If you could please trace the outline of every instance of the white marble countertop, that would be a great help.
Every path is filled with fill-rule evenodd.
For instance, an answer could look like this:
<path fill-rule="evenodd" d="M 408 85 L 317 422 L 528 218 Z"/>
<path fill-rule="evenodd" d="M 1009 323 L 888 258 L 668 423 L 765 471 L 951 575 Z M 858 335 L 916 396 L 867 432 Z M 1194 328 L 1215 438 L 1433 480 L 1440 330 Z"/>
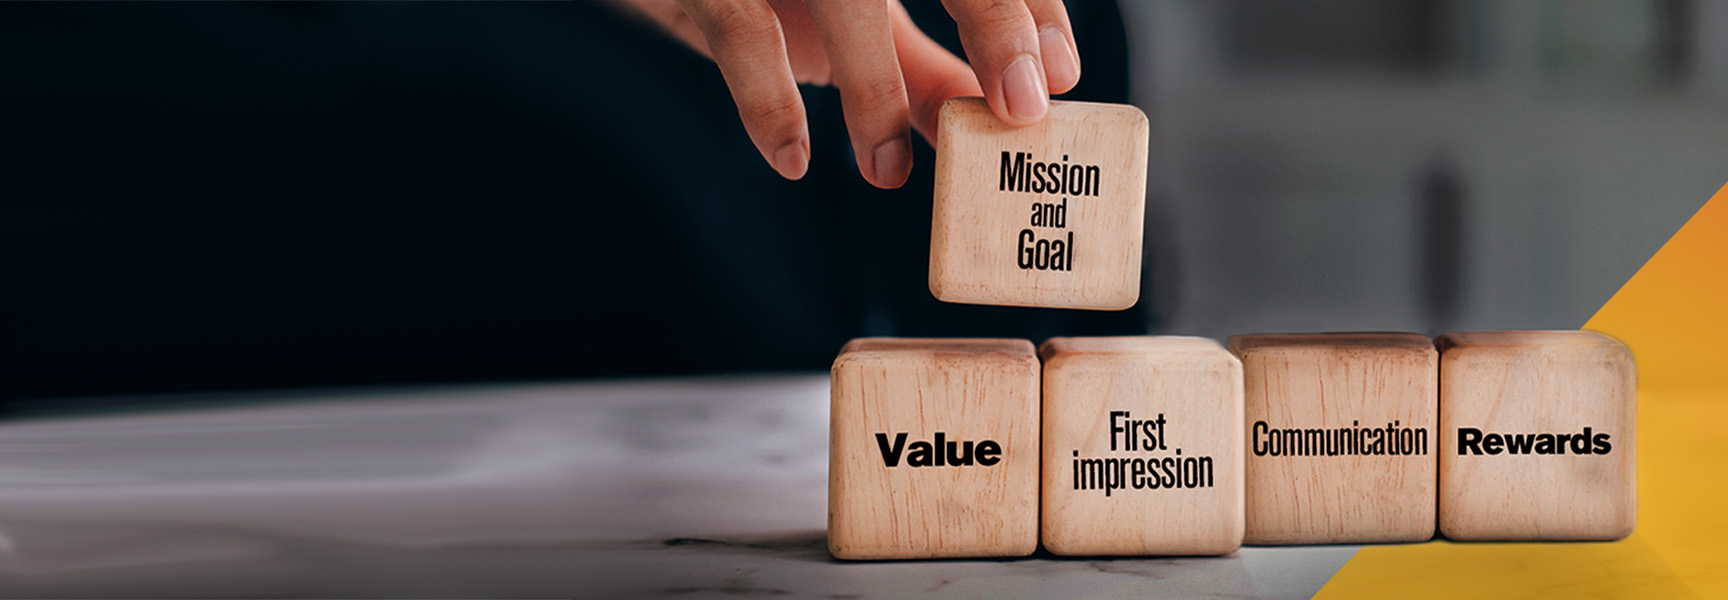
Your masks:
<path fill-rule="evenodd" d="M 829 558 L 824 541 L 828 389 L 825 374 L 282 393 L 235 398 L 208 395 L 150 399 L 221 407 L 0 422 L 0 596 L 208 597 L 281 596 L 526 598 L 530 597 L 777 596 L 843 598 L 902 597 L 1309 597 L 1354 554 L 1356 547 L 1249 548 L 1223 558 L 1074 560 L 1041 555 L 1028 559 L 847 563 Z"/>

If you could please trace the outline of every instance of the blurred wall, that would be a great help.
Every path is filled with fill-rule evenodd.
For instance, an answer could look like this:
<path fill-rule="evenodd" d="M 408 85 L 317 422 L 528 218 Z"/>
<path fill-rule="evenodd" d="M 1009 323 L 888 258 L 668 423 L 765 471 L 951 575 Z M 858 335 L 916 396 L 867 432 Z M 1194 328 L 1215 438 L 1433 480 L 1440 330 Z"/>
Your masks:
<path fill-rule="evenodd" d="M 1690 1 L 1547 1 L 1543 2 L 1310 0 L 1280 3 L 1163 1 L 1127 5 L 1136 98 L 1154 121 L 1149 245 L 1155 248 L 1154 286 L 1171 331 L 1219 336 L 1259 330 L 1574 328 L 1580 326 L 1728 177 L 1728 43 L 1708 32 L 1728 30 L 1728 4 Z"/>

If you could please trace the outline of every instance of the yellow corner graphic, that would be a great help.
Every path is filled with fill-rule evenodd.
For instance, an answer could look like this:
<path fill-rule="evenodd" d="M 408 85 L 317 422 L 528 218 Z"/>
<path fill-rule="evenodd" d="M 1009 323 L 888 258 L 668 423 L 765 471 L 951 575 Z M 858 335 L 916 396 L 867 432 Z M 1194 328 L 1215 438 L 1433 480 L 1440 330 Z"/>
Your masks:
<path fill-rule="evenodd" d="M 1315 597 L 1329 599 L 1366 598 L 1728 598 L 1728 188 L 1723 187 L 1583 327 L 1620 338 L 1632 350 L 1639 372 L 1637 455 L 1638 521 L 1632 537 L 1613 543 L 1434 543 L 1363 548 Z"/>

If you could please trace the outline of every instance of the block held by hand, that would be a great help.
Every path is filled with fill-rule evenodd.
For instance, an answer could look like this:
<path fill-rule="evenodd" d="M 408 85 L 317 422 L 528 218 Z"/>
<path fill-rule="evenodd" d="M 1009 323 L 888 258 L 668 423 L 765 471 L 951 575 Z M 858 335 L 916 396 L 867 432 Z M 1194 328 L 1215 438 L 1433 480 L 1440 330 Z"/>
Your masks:
<path fill-rule="evenodd" d="M 1043 122 L 1019 129 L 999 121 L 981 98 L 952 98 L 941 108 L 937 149 L 929 280 L 933 295 L 944 302 L 1109 310 L 1121 310 L 1136 304 L 1139 294 L 1149 125 L 1142 111 L 1127 105 L 1053 101 Z"/>

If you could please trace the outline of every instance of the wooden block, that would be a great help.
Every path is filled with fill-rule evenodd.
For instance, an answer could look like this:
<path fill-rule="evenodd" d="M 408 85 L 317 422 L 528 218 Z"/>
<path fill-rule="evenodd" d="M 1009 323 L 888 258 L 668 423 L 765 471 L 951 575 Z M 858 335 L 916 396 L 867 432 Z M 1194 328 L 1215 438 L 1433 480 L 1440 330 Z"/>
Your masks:
<path fill-rule="evenodd" d="M 1213 340 L 1187 337 L 1119 337 L 1111 338 L 1054 338 L 1039 349 L 1044 362 L 1043 393 L 1042 543 L 1049 552 L 1062 555 L 1217 555 L 1236 551 L 1244 536 L 1243 460 L 1242 455 L 1243 383 L 1241 363 Z"/>
<path fill-rule="evenodd" d="M 831 554 L 840 559 L 889 559 L 954 557 L 1027 556 L 1037 548 L 1038 522 L 1040 365 L 1029 340 L 865 338 L 847 343 L 832 367 L 828 544 Z"/>
<path fill-rule="evenodd" d="M 1139 294 L 1149 125 L 1142 111 L 1127 105 L 1053 101 L 1043 122 L 1020 129 L 1001 123 L 980 98 L 952 98 L 942 105 L 939 122 L 929 280 L 931 291 L 940 301 L 960 303 L 1118 310 L 1135 305 Z"/>
<path fill-rule="evenodd" d="M 1246 476 L 1246 544 L 1279 544 L 1405 542 L 1429 540 L 1435 531 L 1437 451 L 1438 353 L 1428 338 L 1413 333 L 1343 333 L 1339 334 L 1270 334 L 1231 337 L 1230 344 L 1244 367 L 1247 435 Z"/>
<path fill-rule="evenodd" d="M 1605 335 L 1582 331 L 1452 333 L 1439 338 L 1441 363 L 1439 528 L 1444 535 L 1455 540 L 1615 540 L 1631 534 L 1635 516 L 1634 448 L 1635 426 L 1635 367 L 1627 347 Z"/>

